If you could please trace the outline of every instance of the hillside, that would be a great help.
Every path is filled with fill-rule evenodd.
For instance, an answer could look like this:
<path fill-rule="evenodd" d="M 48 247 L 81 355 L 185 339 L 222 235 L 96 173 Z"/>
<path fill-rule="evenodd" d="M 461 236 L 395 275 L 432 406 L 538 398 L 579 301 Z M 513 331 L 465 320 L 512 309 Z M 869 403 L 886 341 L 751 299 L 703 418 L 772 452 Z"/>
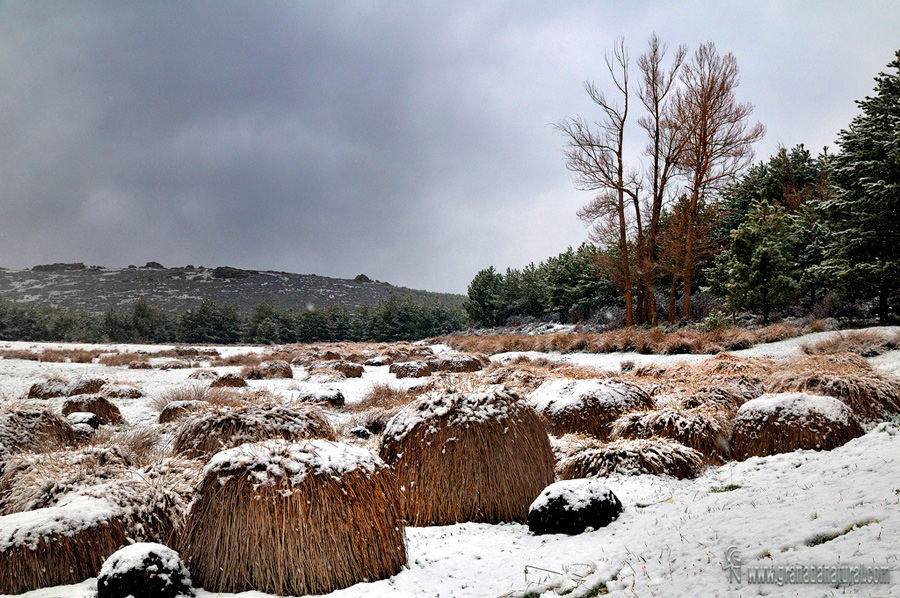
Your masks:
<path fill-rule="evenodd" d="M 351 309 L 384 301 L 392 296 L 422 298 L 450 305 L 460 305 L 464 298 L 460 295 L 437 293 L 394 286 L 384 282 L 373 281 L 362 275 L 354 279 L 339 279 L 320 276 L 271 271 L 242 270 L 229 267 L 209 268 L 188 266 L 168 269 L 152 262 L 143 267 L 109 268 L 79 264 L 56 264 L 39 266 L 26 270 L 0 269 L 0 298 L 20 302 L 32 302 L 100 313 L 110 309 L 127 308 L 140 299 L 167 311 L 180 312 L 194 307 L 205 299 L 221 304 L 233 303 L 245 312 L 263 301 L 282 308 L 303 309 L 334 306 Z"/>

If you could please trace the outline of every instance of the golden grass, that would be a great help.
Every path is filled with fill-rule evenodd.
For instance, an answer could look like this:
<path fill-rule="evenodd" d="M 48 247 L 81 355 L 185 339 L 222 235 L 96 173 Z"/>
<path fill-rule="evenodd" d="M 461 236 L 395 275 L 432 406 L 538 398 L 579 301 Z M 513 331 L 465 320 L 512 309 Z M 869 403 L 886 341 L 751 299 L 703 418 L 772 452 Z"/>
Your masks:
<path fill-rule="evenodd" d="M 685 410 L 668 408 L 658 410 L 626 414 L 611 423 L 611 439 L 648 440 L 654 438 L 667 438 L 697 451 L 703 456 L 706 463 L 715 464 L 724 463 L 729 457 L 730 421 L 726 416 L 705 410 Z"/>
<path fill-rule="evenodd" d="M 759 410 L 750 402 L 737 413 L 732 432 L 732 451 L 734 459 L 742 461 L 754 456 L 765 456 L 803 449 L 830 450 L 862 435 L 864 431 L 856 417 L 848 410 L 845 417 L 829 417 L 818 411 L 800 412 L 789 403 Z M 834 400 L 823 397 L 810 397 L 814 400 L 829 401 Z"/>
<path fill-rule="evenodd" d="M 605 477 L 615 473 L 635 475 L 640 474 L 666 475 L 679 479 L 692 478 L 698 475 L 704 464 L 703 456 L 697 451 L 672 440 L 661 438 L 632 440 L 619 440 L 607 443 L 585 443 L 559 462 L 557 469 L 560 479 L 572 479 L 592 477 Z"/>
<path fill-rule="evenodd" d="M 592 367 L 573 365 L 565 362 L 548 360 L 544 358 L 540 358 L 532 360 L 525 356 L 520 356 L 505 364 L 490 362 L 481 373 L 484 384 L 503 384 L 510 388 L 527 394 L 539 387 L 545 380 L 558 378 L 575 379 L 593 379 L 611 377 L 609 373 Z"/>
<path fill-rule="evenodd" d="M 646 354 L 675 354 L 690 353 L 701 354 L 748 348 L 754 344 L 772 342 L 801 335 L 804 331 L 799 327 L 788 324 L 775 324 L 756 330 L 733 328 L 719 329 L 704 333 L 688 329 L 666 332 L 659 328 L 649 329 L 635 327 L 619 329 L 601 333 L 558 333 L 547 335 L 510 335 L 448 336 L 440 339 L 456 350 L 472 353 L 494 354 L 513 351 L 566 352 L 580 351 L 592 353 L 624 352 L 633 351 Z"/>
<path fill-rule="evenodd" d="M 5 463 L 0 478 L 0 516 L 49 507 L 61 496 L 82 489 L 87 485 L 101 483 L 113 476 L 121 469 L 135 464 L 133 454 L 124 447 L 94 445 L 86 447 L 60 450 L 48 453 L 24 453 L 13 456 Z"/>
<path fill-rule="evenodd" d="M 214 359 L 210 362 L 210 367 L 233 366 L 249 366 L 251 367 L 259 365 L 264 360 L 260 353 L 253 352 L 236 354 L 225 357 L 221 357 Z"/>
<path fill-rule="evenodd" d="M 227 373 L 219 376 L 210 383 L 210 388 L 239 388 L 248 386 L 244 378 L 236 374 Z"/>
<path fill-rule="evenodd" d="M 348 406 L 348 409 L 352 411 L 364 411 L 374 408 L 386 408 L 403 407 L 414 400 L 424 392 L 424 388 L 416 387 L 405 389 L 394 386 L 388 383 L 374 383 L 360 401 Z"/>
<path fill-rule="evenodd" d="M 127 451 L 130 464 L 138 466 L 146 466 L 159 461 L 166 456 L 167 450 L 163 445 L 160 430 L 156 427 L 139 426 L 121 430 L 115 430 L 107 428 L 101 429 L 94 433 L 89 442 L 89 446 L 110 448 Z"/>
<path fill-rule="evenodd" d="M 179 550 L 195 582 L 212 592 L 238 592 L 249 590 L 284 595 L 324 594 L 365 581 L 373 581 L 396 575 L 407 561 L 402 521 L 396 503 L 397 488 L 390 470 L 380 464 L 373 472 L 357 467 L 341 474 L 319 474 L 308 466 L 303 476 L 292 476 L 282 470 L 271 483 L 261 484 L 253 465 L 259 463 L 280 466 L 286 457 L 279 456 L 277 444 L 264 443 L 270 453 L 262 457 L 260 445 L 245 445 L 241 450 L 251 454 L 250 465 L 231 464 L 223 468 L 210 468 L 200 485 L 197 499 L 191 508 Z M 302 443 L 290 450 L 316 455 L 316 448 L 312 444 Z"/>
<path fill-rule="evenodd" d="M 76 514 L 58 507 L 49 507 L 35 514 L 55 517 L 58 521 L 66 518 L 72 522 L 64 532 L 40 535 L 40 531 L 17 526 L 9 531 L 23 531 L 31 536 L 31 544 L 20 543 L 12 544 L 0 552 L 0 593 L 16 595 L 41 588 L 78 583 L 98 574 L 106 558 L 126 544 L 129 533 L 128 517 L 124 514 L 116 514 L 101 520 L 89 522 L 79 522 Z M 12 529 L 18 522 L 11 520 L 14 516 L 0 517 L 0 524 Z M 55 527 L 65 525 L 60 521 Z"/>
<path fill-rule="evenodd" d="M 67 362 L 78 363 L 91 363 L 100 353 L 80 349 L 46 349 L 40 352 L 32 350 L 19 350 L 9 349 L 0 351 L 0 357 L 7 359 L 14 359 L 45 362 L 52 362 L 63 363 Z"/>
<path fill-rule="evenodd" d="M 191 458 L 206 458 L 221 450 L 234 447 L 241 444 L 275 438 L 294 440 L 313 438 L 336 439 L 335 432 L 319 408 L 303 405 L 292 407 L 253 405 L 233 409 L 217 408 L 195 414 L 186 419 L 176 432 L 173 451 Z"/>
<path fill-rule="evenodd" d="M 6 350 L 0 350 L 0 355 L 3 359 L 14 360 L 40 361 L 40 353 L 36 351 L 30 350 L 4 349 Z"/>
<path fill-rule="evenodd" d="M 822 354 L 831 355 L 843 353 L 852 353 L 867 357 L 877 356 L 883 353 L 900 347 L 900 333 L 889 333 L 872 330 L 853 330 L 839 333 L 811 344 L 802 345 L 802 350 L 808 354 Z"/>
<path fill-rule="evenodd" d="M 406 406 L 390 421 L 382 438 L 379 454 L 394 471 L 400 488 L 401 511 L 410 525 L 445 525 L 467 521 L 494 523 L 506 521 L 525 522 L 529 506 L 544 488 L 554 481 L 554 461 L 545 424 L 538 414 L 516 395 L 501 389 L 478 393 L 431 393 Z"/>
<path fill-rule="evenodd" d="M 111 367 L 124 366 L 128 366 L 133 362 L 149 362 L 150 356 L 146 354 L 131 352 L 122 352 L 118 353 L 101 355 L 99 358 L 99 363 Z"/>

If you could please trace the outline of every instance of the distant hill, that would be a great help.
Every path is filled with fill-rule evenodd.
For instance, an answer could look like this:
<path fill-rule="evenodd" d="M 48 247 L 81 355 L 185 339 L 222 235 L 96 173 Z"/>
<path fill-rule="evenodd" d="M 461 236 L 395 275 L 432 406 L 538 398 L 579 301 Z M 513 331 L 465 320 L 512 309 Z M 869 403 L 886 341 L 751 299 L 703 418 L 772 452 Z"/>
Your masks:
<path fill-rule="evenodd" d="M 304 309 L 334 306 L 352 310 L 365 305 L 373 305 L 392 296 L 419 298 L 459 307 L 464 299 L 462 295 L 437 293 L 394 286 L 384 282 L 374 281 L 362 274 L 351 280 L 272 271 L 245 270 L 229 267 L 206 268 L 193 266 L 166 268 L 155 262 L 150 262 L 143 267 L 111 268 L 85 265 L 81 263 L 40 265 L 27 270 L 9 270 L 0 268 L 0 298 L 20 302 L 30 302 L 95 312 L 128 308 L 140 299 L 167 311 L 180 312 L 195 307 L 204 299 L 221 304 L 232 303 L 247 312 L 260 302 L 267 302 L 282 308 Z"/>

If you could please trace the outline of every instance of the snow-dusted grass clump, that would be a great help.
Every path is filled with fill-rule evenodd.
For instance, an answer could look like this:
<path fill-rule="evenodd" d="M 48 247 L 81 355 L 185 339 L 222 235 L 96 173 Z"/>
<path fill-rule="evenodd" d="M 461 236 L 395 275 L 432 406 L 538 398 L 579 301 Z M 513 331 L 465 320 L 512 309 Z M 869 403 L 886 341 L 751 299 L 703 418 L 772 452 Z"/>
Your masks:
<path fill-rule="evenodd" d="M 233 592 L 249 590 L 296 596 L 326 593 L 364 581 L 371 581 L 397 574 L 407 561 L 402 522 L 396 500 L 397 488 L 390 470 L 374 453 L 357 447 L 323 440 L 303 441 L 270 440 L 221 452 L 206 466 L 198 495 L 190 510 L 180 551 L 196 581 L 212 592 Z"/>
<path fill-rule="evenodd" d="M 517 395 L 498 388 L 479 392 L 431 392 L 405 407 L 392 418 L 385 429 L 379 454 L 397 473 L 402 511 L 410 525 L 443 525 L 466 521 L 489 522 L 526 521 L 528 506 L 554 478 L 554 461 L 545 424 L 534 410 Z"/>
<path fill-rule="evenodd" d="M 323 438 L 335 440 L 335 433 L 322 412 L 314 407 L 304 406 L 286 407 L 274 405 L 269 406 L 259 405 L 233 409 L 219 408 L 201 412 L 186 419 L 178 429 L 174 444 L 174 452 L 191 457 L 208 457 L 221 450 L 274 437 L 295 440 L 306 438 Z"/>
<path fill-rule="evenodd" d="M 706 462 L 720 464 L 728 459 L 730 454 L 729 445 L 731 426 L 729 419 L 725 414 L 701 408 L 697 409 L 686 409 L 663 408 L 658 410 L 625 414 L 611 424 L 611 439 L 649 439 L 657 437 L 668 438 L 702 453 Z"/>
<path fill-rule="evenodd" d="M 592 477 L 605 477 L 615 473 L 627 475 L 651 474 L 669 476 L 679 479 L 697 477 L 704 464 L 703 455 L 697 451 L 672 440 L 661 438 L 622 440 L 605 443 L 590 443 L 579 447 L 559 462 L 557 470 L 561 479 L 570 479 Z"/>
<path fill-rule="evenodd" d="M 609 425 L 620 416 L 633 411 L 653 409 L 655 404 L 649 395 L 637 385 L 620 380 L 600 379 L 570 380 L 559 379 L 546 381 L 528 397 L 529 403 L 547 420 L 550 431 L 555 434 L 576 433 L 585 433 L 604 439 L 610 434 Z"/>
<path fill-rule="evenodd" d="M 763 456 L 803 449 L 830 450 L 862 435 L 864 431 L 858 420 L 849 407 L 835 398 L 801 393 L 776 393 L 764 395 L 746 403 L 737 411 L 732 436 L 734 458 L 740 460 L 755 456 Z"/>

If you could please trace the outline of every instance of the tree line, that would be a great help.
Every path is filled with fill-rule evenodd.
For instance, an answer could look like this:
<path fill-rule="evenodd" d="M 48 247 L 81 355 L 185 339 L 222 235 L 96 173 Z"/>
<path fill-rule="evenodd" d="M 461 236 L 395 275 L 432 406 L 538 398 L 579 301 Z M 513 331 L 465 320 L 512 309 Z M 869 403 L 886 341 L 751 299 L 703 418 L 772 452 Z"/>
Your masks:
<path fill-rule="evenodd" d="M 372 306 L 364 306 L 352 311 L 344 308 L 330 307 L 312 310 L 281 309 L 266 303 L 259 304 L 249 313 L 242 312 L 237 306 L 204 301 L 195 308 L 179 313 L 170 313 L 139 299 L 130 309 L 108 311 L 102 314 L 35 304 L 0 300 L 0 340 L 27 341 L 154 343 L 275 344 L 309 342 L 363 341 L 385 342 L 420 339 L 448 333 L 463 328 L 466 322 L 464 310 L 441 303 L 409 297 L 401 299 L 395 296 Z"/>
<path fill-rule="evenodd" d="M 577 214 L 590 228 L 590 244 L 579 250 L 594 257 L 583 272 L 603 282 L 596 297 L 581 297 L 581 304 L 599 307 L 621 303 L 626 326 L 695 317 L 691 299 L 697 289 L 710 291 L 730 311 L 758 313 L 765 321 L 789 306 L 807 313 L 856 309 L 863 316 L 869 307 L 883 323 L 891 319 L 900 288 L 900 123 L 900 51 L 888 67 L 894 71 L 877 75 L 874 95 L 857 102 L 862 112 L 838 135 L 838 153 L 813 155 L 802 145 L 780 149 L 775 156 L 751 166 L 751 145 L 765 133 L 763 126 L 748 121 L 754 106 L 737 102 L 738 66 L 732 54 L 719 55 L 713 43 L 701 45 L 690 58 L 682 45 L 666 63 L 667 47 L 654 35 L 637 63 L 640 80 L 632 87 L 628 52 L 620 39 L 605 61 L 616 95 L 607 97 L 591 82 L 584 84 L 588 94 L 600 110 L 600 120 L 592 125 L 579 116 L 556 125 L 568 140 L 563 155 L 579 189 L 597 192 Z M 636 122 L 646 135 L 645 163 L 626 164 L 625 134 L 633 116 L 632 96 L 636 96 L 644 113 Z M 495 323 L 481 318 L 484 283 L 491 269 L 477 273 L 469 290 L 468 315 L 486 324 Z M 583 314 L 575 309 L 568 319 L 579 319 Z"/>

